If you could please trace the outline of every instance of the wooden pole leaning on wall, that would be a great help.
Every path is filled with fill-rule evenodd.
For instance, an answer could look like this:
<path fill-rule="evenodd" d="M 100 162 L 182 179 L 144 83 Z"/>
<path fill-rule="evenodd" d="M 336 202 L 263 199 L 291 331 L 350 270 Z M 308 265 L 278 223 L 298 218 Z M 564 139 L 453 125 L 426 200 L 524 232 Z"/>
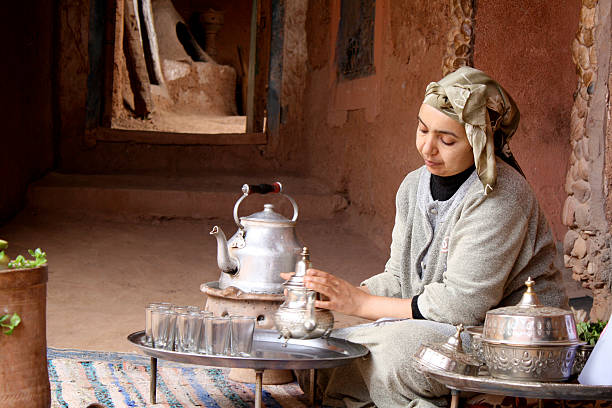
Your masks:
<path fill-rule="evenodd" d="M 257 57 L 257 30 L 258 0 L 252 0 L 252 6 L 250 39 L 248 73 L 247 104 L 247 124 L 246 129 L 247 133 L 251 133 L 255 131 L 254 127 L 255 121 L 254 112 L 255 114 L 255 81 Z"/>
<path fill-rule="evenodd" d="M 148 117 L 153 110 L 153 102 L 151 94 L 150 85 L 143 47 L 138 22 L 137 11 L 132 0 L 125 0 L 124 19 L 125 29 L 124 38 L 126 62 L 128 69 L 130 85 L 134 95 L 134 112 L 137 117 L 144 118 Z"/>

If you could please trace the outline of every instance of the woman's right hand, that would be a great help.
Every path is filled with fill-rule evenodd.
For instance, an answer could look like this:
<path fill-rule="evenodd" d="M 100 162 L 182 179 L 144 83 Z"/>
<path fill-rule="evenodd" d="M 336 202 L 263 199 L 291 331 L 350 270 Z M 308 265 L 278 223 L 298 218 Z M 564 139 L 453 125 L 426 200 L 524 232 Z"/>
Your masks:
<path fill-rule="evenodd" d="M 325 300 L 318 300 L 314 303 L 316 307 L 332 310 L 346 314 L 358 316 L 362 314 L 361 307 L 365 304 L 368 297 L 370 296 L 368 292 L 356 287 L 345 280 L 326 272 L 316 269 L 308 269 L 304 278 L 305 287 L 314 290 L 324 296 Z"/>

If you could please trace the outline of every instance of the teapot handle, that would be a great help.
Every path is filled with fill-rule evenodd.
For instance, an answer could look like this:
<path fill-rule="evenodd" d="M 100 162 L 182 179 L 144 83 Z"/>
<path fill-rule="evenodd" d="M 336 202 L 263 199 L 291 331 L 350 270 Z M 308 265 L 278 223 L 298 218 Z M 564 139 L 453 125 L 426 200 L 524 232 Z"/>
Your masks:
<path fill-rule="evenodd" d="M 306 312 L 303 325 L 305 330 L 309 332 L 313 331 L 316 327 L 317 323 L 314 304 L 316 298 L 317 292 L 309 291 L 307 299 Z"/>
<path fill-rule="evenodd" d="M 250 194 L 269 194 L 267 193 L 279 194 L 287 198 L 292 204 L 294 212 L 293 217 L 291 221 L 295 222 L 298 217 L 298 206 L 294 199 L 288 195 L 282 193 L 282 184 L 279 182 L 275 182 L 271 184 L 263 184 L 255 185 L 243 184 L 242 189 L 243 195 L 238 199 L 234 207 L 233 215 L 235 222 L 240 229 L 244 228 L 240 222 L 238 214 L 238 209 L 241 202 Z"/>

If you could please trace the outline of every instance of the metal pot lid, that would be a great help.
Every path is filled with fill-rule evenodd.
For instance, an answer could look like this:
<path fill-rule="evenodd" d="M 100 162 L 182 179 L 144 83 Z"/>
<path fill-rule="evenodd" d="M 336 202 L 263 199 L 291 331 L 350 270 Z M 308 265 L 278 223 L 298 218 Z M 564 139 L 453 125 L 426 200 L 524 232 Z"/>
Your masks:
<path fill-rule="evenodd" d="M 274 204 L 264 204 L 264 210 L 250 215 L 248 216 L 240 217 L 241 220 L 249 222 L 251 221 L 271 223 L 272 224 L 294 225 L 296 221 L 293 221 L 274 211 Z"/>
<path fill-rule="evenodd" d="M 502 307 L 488 311 L 486 315 L 482 337 L 484 342 L 514 345 L 570 345 L 582 343 L 578 337 L 573 313 L 569 310 L 541 305 L 533 288 L 535 282 L 529 277 L 525 284 L 527 288 L 522 297 L 520 302 L 515 306 Z"/>
<path fill-rule="evenodd" d="M 414 356 L 415 361 L 419 364 L 428 368 L 465 375 L 476 375 L 481 365 L 479 361 L 472 356 L 464 352 L 461 337 L 461 333 L 464 329 L 461 323 L 457 328 L 457 332 L 444 343 L 422 345 Z"/>

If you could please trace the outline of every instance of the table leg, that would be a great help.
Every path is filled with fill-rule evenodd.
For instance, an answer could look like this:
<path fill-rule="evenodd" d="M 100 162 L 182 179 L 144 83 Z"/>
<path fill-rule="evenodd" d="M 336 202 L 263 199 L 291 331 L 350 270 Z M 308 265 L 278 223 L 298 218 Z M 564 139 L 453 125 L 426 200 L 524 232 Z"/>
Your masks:
<path fill-rule="evenodd" d="M 313 408 L 317 406 L 317 370 L 315 369 L 310 369 L 309 376 L 309 394 L 310 404 Z"/>
<path fill-rule="evenodd" d="M 157 358 L 153 357 L 151 357 L 150 362 L 150 398 L 151 404 L 156 404 L 156 394 L 157 372 Z"/>
<path fill-rule="evenodd" d="M 452 389 L 451 392 L 451 401 L 450 408 L 458 408 L 459 406 L 459 397 L 460 391 L 458 390 Z"/>
<path fill-rule="evenodd" d="M 255 408 L 261 408 L 262 406 L 262 388 L 263 374 L 264 370 L 255 370 L 256 378 L 255 402 Z"/>

